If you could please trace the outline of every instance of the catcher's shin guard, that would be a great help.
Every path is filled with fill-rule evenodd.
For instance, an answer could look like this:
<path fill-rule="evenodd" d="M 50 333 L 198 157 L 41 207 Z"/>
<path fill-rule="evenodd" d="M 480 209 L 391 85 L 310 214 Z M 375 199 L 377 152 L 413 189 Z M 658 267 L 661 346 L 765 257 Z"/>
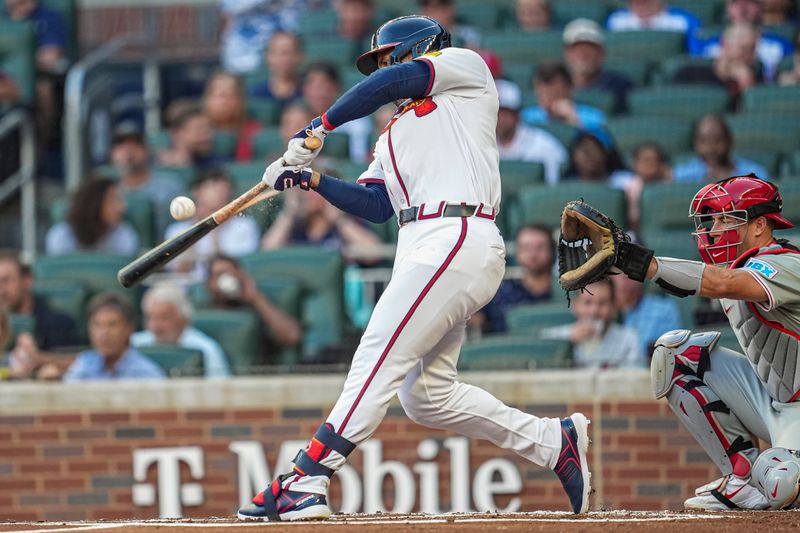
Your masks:
<path fill-rule="evenodd" d="M 724 475 L 732 474 L 744 478 L 750 475 L 751 466 L 757 455 L 757 450 L 749 438 L 749 432 L 734 413 L 722 402 L 714 391 L 703 382 L 703 377 L 710 365 L 710 352 L 719 340 L 719 332 L 709 332 L 690 335 L 688 330 L 678 330 L 664 334 L 657 340 L 651 364 L 651 377 L 656 398 L 667 397 L 669 405 L 683 424 L 695 438 Z"/>
<path fill-rule="evenodd" d="M 327 503 L 326 495 L 299 490 L 291 490 L 294 482 L 305 476 L 318 476 L 329 479 L 335 471 L 320 462 L 334 452 L 346 457 L 355 449 L 356 445 L 335 432 L 330 424 L 324 423 L 317 431 L 305 450 L 300 450 L 293 460 L 294 467 L 292 472 L 280 476 L 263 491 L 254 497 L 251 504 L 239 510 L 238 516 L 242 519 L 272 521 L 324 519 L 330 516 L 330 510 Z"/>

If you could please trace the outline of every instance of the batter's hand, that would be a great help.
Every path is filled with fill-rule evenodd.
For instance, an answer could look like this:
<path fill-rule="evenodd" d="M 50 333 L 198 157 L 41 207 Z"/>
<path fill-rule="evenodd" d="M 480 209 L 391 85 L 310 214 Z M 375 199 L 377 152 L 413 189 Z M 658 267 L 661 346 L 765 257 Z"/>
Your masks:
<path fill-rule="evenodd" d="M 275 190 L 282 191 L 297 186 L 304 190 L 310 189 L 310 182 L 314 172 L 312 169 L 286 165 L 283 159 L 278 159 L 267 167 L 261 180 Z"/>
<path fill-rule="evenodd" d="M 324 127 L 321 117 L 317 117 L 305 128 L 296 133 L 290 141 L 289 140 L 287 151 L 283 154 L 283 158 L 287 165 L 304 167 L 310 165 L 313 161 L 320 153 L 326 137 L 330 130 Z M 313 150 L 306 147 L 303 141 L 309 137 L 313 137 L 318 138 L 321 144 L 318 148 Z"/>

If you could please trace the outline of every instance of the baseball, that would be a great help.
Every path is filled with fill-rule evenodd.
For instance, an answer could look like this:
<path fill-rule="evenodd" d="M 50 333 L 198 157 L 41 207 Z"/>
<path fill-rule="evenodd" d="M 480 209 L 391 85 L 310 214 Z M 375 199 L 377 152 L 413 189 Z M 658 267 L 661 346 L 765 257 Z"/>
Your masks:
<path fill-rule="evenodd" d="M 178 196 L 171 201 L 169 209 L 171 216 L 175 219 L 180 221 L 192 218 L 196 212 L 196 206 L 193 200 L 185 196 Z"/>

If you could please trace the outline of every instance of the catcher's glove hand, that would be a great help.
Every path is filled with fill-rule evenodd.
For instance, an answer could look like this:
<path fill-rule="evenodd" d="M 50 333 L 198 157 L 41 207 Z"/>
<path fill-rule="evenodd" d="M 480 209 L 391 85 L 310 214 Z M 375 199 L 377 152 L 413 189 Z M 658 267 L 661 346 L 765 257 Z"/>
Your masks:
<path fill-rule="evenodd" d="M 558 247 L 559 279 L 561 287 L 567 291 L 579 290 L 594 282 L 621 271 L 636 281 L 644 281 L 654 251 L 630 242 L 630 238 L 607 216 L 581 201 L 571 201 L 563 209 L 560 225 L 561 234 Z"/>

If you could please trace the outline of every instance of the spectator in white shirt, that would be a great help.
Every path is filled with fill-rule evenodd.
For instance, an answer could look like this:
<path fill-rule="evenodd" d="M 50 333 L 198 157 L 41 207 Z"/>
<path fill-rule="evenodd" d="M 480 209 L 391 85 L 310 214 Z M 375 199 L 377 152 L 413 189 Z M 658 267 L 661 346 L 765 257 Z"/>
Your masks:
<path fill-rule="evenodd" d="M 628 0 L 629 7 L 614 11 L 607 19 L 606 26 L 609 31 L 623 31 L 650 30 L 676 32 L 684 34 L 690 34 L 702 24 L 695 16 L 683 10 L 666 6 L 661 0 Z"/>
<path fill-rule="evenodd" d="M 546 182 L 551 185 L 558 182 L 561 166 L 568 160 L 568 154 L 564 146 L 551 134 L 541 129 L 523 124 L 520 120 L 521 98 L 521 90 L 516 84 L 507 80 L 499 79 L 495 81 L 499 97 L 498 119 L 496 128 L 498 151 L 501 160 L 513 160 L 531 162 L 540 162 L 544 165 Z"/>
<path fill-rule="evenodd" d="M 216 378 L 231 376 L 230 364 L 222 348 L 216 340 L 190 325 L 193 313 L 193 309 L 184 291 L 180 288 L 170 285 L 156 285 L 146 292 L 142 301 L 142 309 L 145 319 L 146 330 L 134 333 L 131 337 L 131 345 L 137 348 L 157 344 L 170 344 L 198 350 L 203 353 L 204 376 Z"/>

